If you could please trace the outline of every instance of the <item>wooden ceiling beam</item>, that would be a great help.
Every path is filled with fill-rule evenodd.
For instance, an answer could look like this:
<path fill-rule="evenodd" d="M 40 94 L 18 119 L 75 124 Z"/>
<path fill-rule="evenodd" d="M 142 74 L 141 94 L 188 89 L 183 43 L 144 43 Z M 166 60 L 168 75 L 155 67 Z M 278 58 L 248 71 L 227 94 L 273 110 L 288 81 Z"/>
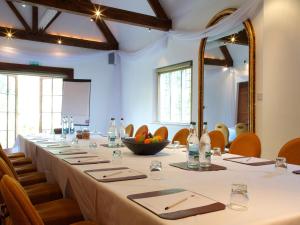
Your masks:
<path fill-rule="evenodd" d="M 61 40 L 61 45 L 71 46 L 78 47 L 93 49 L 102 50 L 116 50 L 116 49 L 112 47 L 109 43 L 93 41 L 68 37 L 61 36 L 57 35 L 42 33 L 29 33 L 24 30 L 10 28 L 4 27 L 0 27 L 0 36 L 6 37 L 7 30 L 8 31 L 10 31 L 13 35 L 12 39 L 13 38 L 25 40 L 34 41 L 53 44 L 58 44 L 58 40 Z"/>
<path fill-rule="evenodd" d="M 86 1 L 70 0 L 66 1 L 50 0 L 21 0 L 23 3 L 37 6 L 41 5 L 61 11 L 82 15 L 90 17 L 94 17 L 97 9 L 101 11 L 101 19 L 108 20 L 139 26 L 160 30 L 167 31 L 172 28 L 172 21 L 168 19 L 159 18 L 152 16 L 120 9 L 107 6 L 103 5 L 90 3 Z M 9 0 L 12 1 L 18 1 L 16 0 Z"/>
<path fill-rule="evenodd" d="M 61 14 L 61 13 L 59 10 L 54 16 L 43 29 L 42 32 L 45 32 L 52 24 Z"/>
<path fill-rule="evenodd" d="M 37 33 L 38 31 L 38 7 L 34 6 L 32 6 L 32 31 L 33 33 Z"/>
<path fill-rule="evenodd" d="M 15 15 L 23 26 L 27 32 L 31 32 L 31 28 L 30 27 L 26 21 L 17 9 L 14 4 L 10 1 L 6 1 L 6 2 Z"/>
<path fill-rule="evenodd" d="M 225 42 L 228 43 L 242 45 L 248 46 L 249 44 L 248 40 L 248 36 L 245 29 L 243 29 L 243 30 L 239 32 L 236 34 L 231 35 L 221 38 L 220 40 Z M 233 36 L 235 37 L 235 41 L 233 42 L 231 42 L 232 35 Z"/>
<path fill-rule="evenodd" d="M 106 39 L 109 44 L 111 44 L 114 49 L 119 49 L 119 44 L 118 42 L 108 27 L 104 20 L 100 19 L 97 19 L 95 22 L 101 32 L 102 32 Z"/>
<path fill-rule="evenodd" d="M 148 2 L 155 14 L 158 18 L 169 19 L 165 11 L 161 5 L 159 1 L 160 0 L 147 0 Z"/>
<path fill-rule="evenodd" d="M 227 47 L 224 45 L 225 46 L 221 46 L 219 47 L 225 59 L 227 66 L 228 67 L 232 67 L 233 65 L 233 60 Z"/>
<path fill-rule="evenodd" d="M 207 65 L 220 66 L 227 67 L 230 65 L 227 65 L 227 61 L 224 59 L 207 58 L 204 58 L 204 64 Z"/>

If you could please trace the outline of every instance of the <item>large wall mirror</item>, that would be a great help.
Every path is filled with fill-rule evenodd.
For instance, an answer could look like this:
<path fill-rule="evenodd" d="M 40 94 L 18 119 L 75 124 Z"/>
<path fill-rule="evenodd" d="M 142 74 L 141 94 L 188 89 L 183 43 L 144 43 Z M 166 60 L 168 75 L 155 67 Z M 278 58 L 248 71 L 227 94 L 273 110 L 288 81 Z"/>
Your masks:
<path fill-rule="evenodd" d="M 228 130 L 224 132 L 226 143 L 228 143 L 235 139 L 240 133 L 247 132 L 255 132 L 255 38 L 253 28 L 250 20 L 247 20 L 228 32 L 222 34 L 216 37 L 212 38 L 203 39 L 200 44 L 199 55 L 199 93 L 198 91 L 199 107 L 198 119 L 199 123 L 199 135 L 202 131 L 203 122 L 207 122 L 209 130 L 219 129 Z M 235 11 L 235 9 L 226 9 L 214 16 L 207 26 L 210 27 Z"/>

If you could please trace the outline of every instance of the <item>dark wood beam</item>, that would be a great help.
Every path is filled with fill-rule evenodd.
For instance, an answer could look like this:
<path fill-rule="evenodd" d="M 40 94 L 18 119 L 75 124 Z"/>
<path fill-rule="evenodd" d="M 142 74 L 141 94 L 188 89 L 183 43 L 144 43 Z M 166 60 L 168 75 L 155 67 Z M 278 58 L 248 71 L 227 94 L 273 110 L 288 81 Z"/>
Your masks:
<path fill-rule="evenodd" d="M 248 36 L 245 29 L 241 31 L 236 34 L 230 35 L 222 38 L 220 39 L 221 41 L 228 42 L 232 44 L 245 45 L 247 46 L 249 42 L 248 41 Z M 235 39 L 235 41 L 233 42 L 231 42 L 231 37 L 234 35 Z"/>
<path fill-rule="evenodd" d="M 28 24 L 20 13 L 11 1 L 6 1 L 8 5 L 18 19 L 21 23 L 27 32 L 30 32 L 31 30 L 30 26 Z"/>
<path fill-rule="evenodd" d="M 161 5 L 159 1 L 160 0 L 148 0 L 148 2 L 150 5 L 152 9 L 157 17 L 165 19 L 169 19 L 167 15 Z"/>
<path fill-rule="evenodd" d="M 101 11 L 101 17 L 106 20 L 108 20 L 139 26 L 155 29 L 166 31 L 170 30 L 172 27 L 172 21 L 168 19 L 159 18 L 152 16 L 120 9 L 98 4 L 93 4 L 85 1 L 71 0 L 60 1 L 56 0 L 22 0 L 21 2 L 28 4 L 39 6 L 40 5 L 55 9 L 59 11 L 69 12 L 70 13 L 82 15 L 90 17 L 95 17 L 95 10 L 98 9 Z M 9 0 L 12 1 L 18 1 L 16 0 Z"/>
<path fill-rule="evenodd" d="M 227 67 L 230 65 L 227 65 L 227 61 L 223 59 L 206 58 L 204 58 L 204 59 L 204 64 L 207 65 L 220 66 Z"/>
<path fill-rule="evenodd" d="M 98 18 L 95 22 L 101 32 L 102 32 L 106 39 L 108 43 L 112 45 L 112 48 L 117 49 L 119 49 L 119 44 L 118 42 L 110 30 L 107 25 L 104 21 L 105 20 L 99 19 Z"/>
<path fill-rule="evenodd" d="M 72 68 L 51 67 L 45 66 L 38 66 L 22 64 L 8 63 L 0 62 L 0 70 L 3 71 L 25 72 L 32 72 L 45 73 L 51 76 L 52 75 L 58 74 L 60 75 L 64 75 L 68 77 L 68 79 L 73 79 L 74 77 L 74 69 Z"/>
<path fill-rule="evenodd" d="M 33 33 L 37 33 L 38 31 L 38 7 L 34 6 L 32 6 L 32 31 Z"/>
<path fill-rule="evenodd" d="M 116 50 L 108 43 L 93 41 L 68 37 L 61 36 L 57 35 L 42 33 L 29 33 L 24 30 L 8 28 L 6 27 L 0 27 L 0 36 L 4 36 L 5 37 L 8 30 L 12 32 L 13 34 L 13 38 L 25 40 L 41 42 L 54 44 L 58 44 L 58 40 L 61 40 L 63 46 L 64 45 L 78 47 L 93 49 L 102 50 Z"/>
<path fill-rule="evenodd" d="M 222 46 L 219 47 L 225 59 L 227 66 L 228 67 L 232 67 L 233 65 L 233 60 L 227 47 L 226 46 L 226 45 Z"/>
<path fill-rule="evenodd" d="M 45 32 L 52 24 L 60 15 L 61 13 L 59 10 L 55 15 L 48 23 L 43 29 L 42 32 Z"/>

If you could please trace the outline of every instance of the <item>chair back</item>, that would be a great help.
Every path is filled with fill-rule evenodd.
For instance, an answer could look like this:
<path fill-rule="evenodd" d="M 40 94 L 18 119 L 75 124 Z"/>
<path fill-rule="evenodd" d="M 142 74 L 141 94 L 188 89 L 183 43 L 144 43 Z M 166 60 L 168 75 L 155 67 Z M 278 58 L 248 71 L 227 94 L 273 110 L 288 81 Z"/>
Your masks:
<path fill-rule="evenodd" d="M 285 157 L 287 161 L 287 163 L 291 164 L 295 164 L 300 165 L 300 138 L 296 138 L 289 141 L 284 145 L 283 145 L 278 154 L 279 157 Z"/>
<path fill-rule="evenodd" d="M 174 141 L 179 141 L 181 145 L 187 145 L 187 139 L 189 135 L 189 129 L 185 128 L 184 128 L 180 130 L 174 135 L 174 136 L 172 140 L 172 143 L 174 143 Z"/>
<path fill-rule="evenodd" d="M 139 127 L 135 134 L 135 137 L 139 135 L 141 135 L 147 133 L 148 133 L 148 126 L 146 125 L 141 125 L 143 126 Z"/>
<path fill-rule="evenodd" d="M 225 140 L 224 136 L 222 132 L 218 130 L 214 130 L 208 133 L 211 140 L 211 147 L 212 149 L 216 147 L 219 147 L 221 150 L 221 152 L 224 152 L 225 148 Z"/>
<path fill-rule="evenodd" d="M 238 136 L 243 133 L 247 133 L 248 131 L 248 125 L 245 123 L 239 123 L 235 125 L 236 136 Z"/>
<path fill-rule="evenodd" d="M 15 178 L 17 179 L 18 176 L 13 166 L 13 165 L 10 160 L 6 154 L 3 150 L 0 144 L 0 158 L 2 158 L 5 162 L 6 164 L 14 175 Z"/>
<path fill-rule="evenodd" d="M 133 124 L 129 124 L 125 129 L 125 133 L 129 136 L 127 137 L 132 137 L 134 132 L 134 128 Z"/>
<path fill-rule="evenodd" d="M 163 140 L 167 140 L 168 138 L 168 131 L 167 127 L 164 126 L 159 128 L 154 132 L 154 135 L 152 136 L 161 136 L 159 137 L 163 138 Z"/>
<path fill-rule="evenodd" d="M 1 157 L 0 160 L 0 181 L 1 179 L 4 175 L 7 175 L 16 179 L 17 181 L 18 179 L 17 175 L 16 177 L 15 175 L 11 170 L 4 160 Z"/>
<path fill-rule="evenodd" d="M 241 134 L 232 142 L 230 146 L 229 153 L 249 157 L 260 157 L 261 153 L 261 144 L 259 139 L 258 136 L 253 133 L 245 133 Z"/>
<path fill-rule="evenodd" d="M 229 130 L 227 126 L 223 123 L 219 123 L 215 125 L 215 130 L 218 130 L 222 132 L 224 136 L 225 140 L 225 144 L 226 146 L 229 142 Z"/>
<path fill-rule="evenodd" d="M 3 197 L 9 212 L 9 215 L 14 225 L 44 225 L 44 224 L 40 216 L 31 202 L 28 196 L 23 188 L 15 179 L 5 175 L 2 179 L 0 183 L 1 193 Z"/>

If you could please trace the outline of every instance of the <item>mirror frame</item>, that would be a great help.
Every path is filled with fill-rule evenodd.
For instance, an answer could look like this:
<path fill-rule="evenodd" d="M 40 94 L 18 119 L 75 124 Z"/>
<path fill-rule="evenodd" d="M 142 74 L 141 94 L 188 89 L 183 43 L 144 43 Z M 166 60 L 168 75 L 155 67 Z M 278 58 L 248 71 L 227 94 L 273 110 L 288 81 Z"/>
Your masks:
<path fill-rule="evenodd" d="M 249 128 L 249 132 L 255 132 L 255 44 L 256 46 L 255 40 L 255 36 L 254 29 L 250 20 L 248 19 L 243 22 L 248 38 L 249 48 L 249 107 L 249 122 L 248 126 Z M 204 56 L 207 38 L 201 40 L 200 45 L 198 57 L 198 61 L 199 65 L 198 70 L 199 71 L 198 78 L 198 131 L 199 137 L 202 133 L 203 121 L 203 117 L 204 111 L 203 113 L 204 103 Z M 218 13 L 211 19 L 206 27 L 207 28 L 212 26 L 227 16 L 232 14 L 237 9 L 233 8 L 228 8 Z"/>

